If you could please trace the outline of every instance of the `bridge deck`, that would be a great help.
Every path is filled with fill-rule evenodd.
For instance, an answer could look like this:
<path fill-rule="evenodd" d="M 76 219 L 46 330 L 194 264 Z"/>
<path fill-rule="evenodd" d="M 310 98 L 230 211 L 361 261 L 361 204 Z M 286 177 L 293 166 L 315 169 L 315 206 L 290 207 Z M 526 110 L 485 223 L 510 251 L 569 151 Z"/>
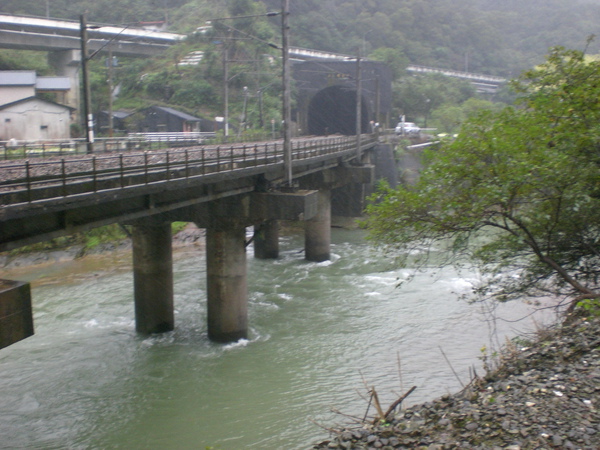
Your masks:
<path fill-rule="evenodd" d="M 217 199 L 254 191 L 259 178 L 274 186 L 283 182 L 284 174 L 283 142 L 276 141 L 267 143 L 224 146 L 180 148 L 157 151 L 90 155 L 34 160 L 0 161 L 0 251 L 41 240 L 41 235 L 49 238 L 68 229 L 85 229 L 105 224 L 147 216 Z M 299 139 L 292 141 L 292 171 L 294 179 L 334 167 L 357 158 L 356 138 L 351 136 Z M 375 146 L 375 137 L 366 135 L 361 139 L 361 152 Z"/>

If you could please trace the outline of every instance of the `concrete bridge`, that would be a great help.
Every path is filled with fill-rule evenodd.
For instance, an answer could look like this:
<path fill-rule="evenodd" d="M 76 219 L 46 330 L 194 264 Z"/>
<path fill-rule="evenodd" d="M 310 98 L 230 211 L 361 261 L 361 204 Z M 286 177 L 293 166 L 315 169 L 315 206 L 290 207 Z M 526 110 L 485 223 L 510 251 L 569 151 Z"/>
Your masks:
<path fill-rule="evenodd" d="M 80 89 L 81 47 L 81 23 L 73 21 L 30 17 L 25 17 L 0 14 L 0 48 L 48 52 L 48 62 L 54 68 L 56 75 L 70 78 L 72 87 L 65 100 L 68 106 L 80 110 Z M 132 27 L 90 23 L 87 27 L 87 47 L 90 52 L 107 53 L 117 56 L 140 57 L 151 57 L 165 51 L 171 46 L 185 38 L 184 35 L 146 30 Z"/>
<path fill-rule="evenodd" d="M 247 336 L 246 228 L 253 225 L 256 258 L 276 258 L 278 254 L 278 220 L 303 220 L 305 224 L 305 258 L 311 261 L 329 260 L 332 191 L 341 188 L 355 193 L 355 200 L 360 203 L 364 197 L 364 186 L 374 182 L 374 162 L 386 147 L 378 144 L 374 135 L 364 135 L 360 138 L 347 136 L 296 139 L 292 141 L 292 186 L 285 185 L 283 143 L 278 142 L 220 147 L 196 147 L 162 151 L 74 156 L 57 160 L 1 162 L 0 201 L 0 252 L 29 244 L 112 223 L 128 224 L 132 231 L 135 312 L 136 328 L 141 333 L 165 332 L 174 329 L 171 223 L 175 221 L 192 222 L 206 230 L 207 256 L 208 332 L 210 339 L 219 342 L 231 342 Z M 0 330 L 16 330 L 10 338 L 0 335 L 0 342 L 15 341 L 33 332 L 30 301 L 24 300 L 26 293 L 8 295 L 13 309 L 1 306 L 7 301 L 0 283 Z M 350 207 L 347 215 L 354 215 L 355 208 Z M 21 293 L 23 285 L 14 287 Z"/>
<path fill-rule="evenodd" d="M 66 20 L 16 16 L 0 14 L 0 47 L 24 50 L 34 50 L 50 52 L 60 51 L 79 50 L 81 46 L 80 36 L 81 26 L 79 22 Z M 174 44 L 184 39 L 185 35 L 134 28 L 130 25 L 114 25 L 91 23 L 87 26 L 88 42 L 88 49 L 93 52 L 98 51 L 108 52 L 108 43 L 111 42 L 111 52 L 118 56 L 153 56 L 164 51 Z"/>

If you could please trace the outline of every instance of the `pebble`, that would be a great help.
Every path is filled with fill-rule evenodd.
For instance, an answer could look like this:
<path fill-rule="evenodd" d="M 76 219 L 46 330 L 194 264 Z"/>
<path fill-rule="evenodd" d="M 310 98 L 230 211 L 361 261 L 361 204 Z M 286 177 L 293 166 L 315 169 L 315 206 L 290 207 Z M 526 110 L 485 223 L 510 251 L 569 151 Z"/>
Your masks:
<path fill-rule="evenodd" d="M 315 445 L 313 449 L 337 448 L 356 449 L 384 448 L 389 449 L 443 450 L 463 448 L 473 450 L 569 449 L 600 450 L 600 323 L 600 318 L 579 317 L 545 331 L 542 340 L 503 357 L 499 369 L 473 381 L 466 389 L 453 395 L 447 394 L 431 402 L 412 406 L 398 414 L 384 426 L 373 425 L 373 417 L 363 425 L 337 430 L 330 439 Z"/>

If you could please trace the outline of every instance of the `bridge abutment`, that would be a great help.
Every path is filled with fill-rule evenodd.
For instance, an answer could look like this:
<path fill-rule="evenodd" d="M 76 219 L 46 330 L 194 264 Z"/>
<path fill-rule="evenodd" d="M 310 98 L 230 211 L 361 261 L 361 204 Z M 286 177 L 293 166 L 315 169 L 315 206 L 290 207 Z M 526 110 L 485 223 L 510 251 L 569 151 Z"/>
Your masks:
<path fill-rule="evenodd" d="M 174 329 L 173 283 L 171 223 L 154 224 L 140 223 L 133 226 L 132 240 L 133 246 L 133 264 L 136 331 L 146 334 L 166 332 Z"/>

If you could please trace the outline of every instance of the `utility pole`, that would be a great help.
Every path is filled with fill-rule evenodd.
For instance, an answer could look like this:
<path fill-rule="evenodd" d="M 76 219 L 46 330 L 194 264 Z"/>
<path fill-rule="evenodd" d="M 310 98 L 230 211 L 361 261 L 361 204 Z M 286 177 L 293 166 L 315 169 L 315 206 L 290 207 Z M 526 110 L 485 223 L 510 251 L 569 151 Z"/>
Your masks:
<path fill-rule="evenodd" d="M 113 64 L 112 47 L 109 43 L 108 64 L 108 74 L 109 96 L 109 108 L 108 127 L 108 131 L 109 137 L 113 137 L 114 133 L 113 105 Z"/>
<path fill-rule="evenodd" d="M 375 80 L 376 84 L 376 95 L 375 116 L 375 122 L 381 124 L 380 113 L 381 115 L 380 106 L 381 101 L 380 82 L 379 75 L 377 75 Z"/>
<path fill-rule="evenodd" d="M 86 145 L 87 153 L 89 154 L 93 153 L 94 134 L 93 125 L 93 115 L 91 111 L 91 91 L 88 73 L 88 65 L 89 59 L 87 43 L 88 39 L 87 34 L 87 26 L 85 14 L 80 16 L 80 36 L 82 71 L 83 84 L 84 86 L 83 92 L 84 100 L 84 119 L 86 131 Z"/>
<path fill-rule="evenodd" d="M 290 81 L 289 46 L 289 0 L 282 0 L 282 63 L 283 67 L 282 72 L 283 94 L 283 140 L 284 162 L 284 177 L 285 183 L 288 187 L 292 187 L 292 160 L 291 137 L 291 104 Z"/>
<path fill-rule="evenodd" d="M 361 62 L 360 49 L 357 56 L 356 77 L 356 155 L 359 159 L 361 155 L 361 145 L 362 105 L 362 91 Z M 360 159 L 356 162 L 360 164 Z"/>
<path fill-rule="evenodd" d="M 228 101 L 229 93 L 229 89 L 228 82 L 229 84 L 228 57 L 228 46 L 227 42 L 224 42 L 223 55 L 223 59 L 224 87 L 223 85 L 224 93 L 223 92 L 224 100 L 224 132 L 226 142 L 229 135 L 229 99 Z"/>

